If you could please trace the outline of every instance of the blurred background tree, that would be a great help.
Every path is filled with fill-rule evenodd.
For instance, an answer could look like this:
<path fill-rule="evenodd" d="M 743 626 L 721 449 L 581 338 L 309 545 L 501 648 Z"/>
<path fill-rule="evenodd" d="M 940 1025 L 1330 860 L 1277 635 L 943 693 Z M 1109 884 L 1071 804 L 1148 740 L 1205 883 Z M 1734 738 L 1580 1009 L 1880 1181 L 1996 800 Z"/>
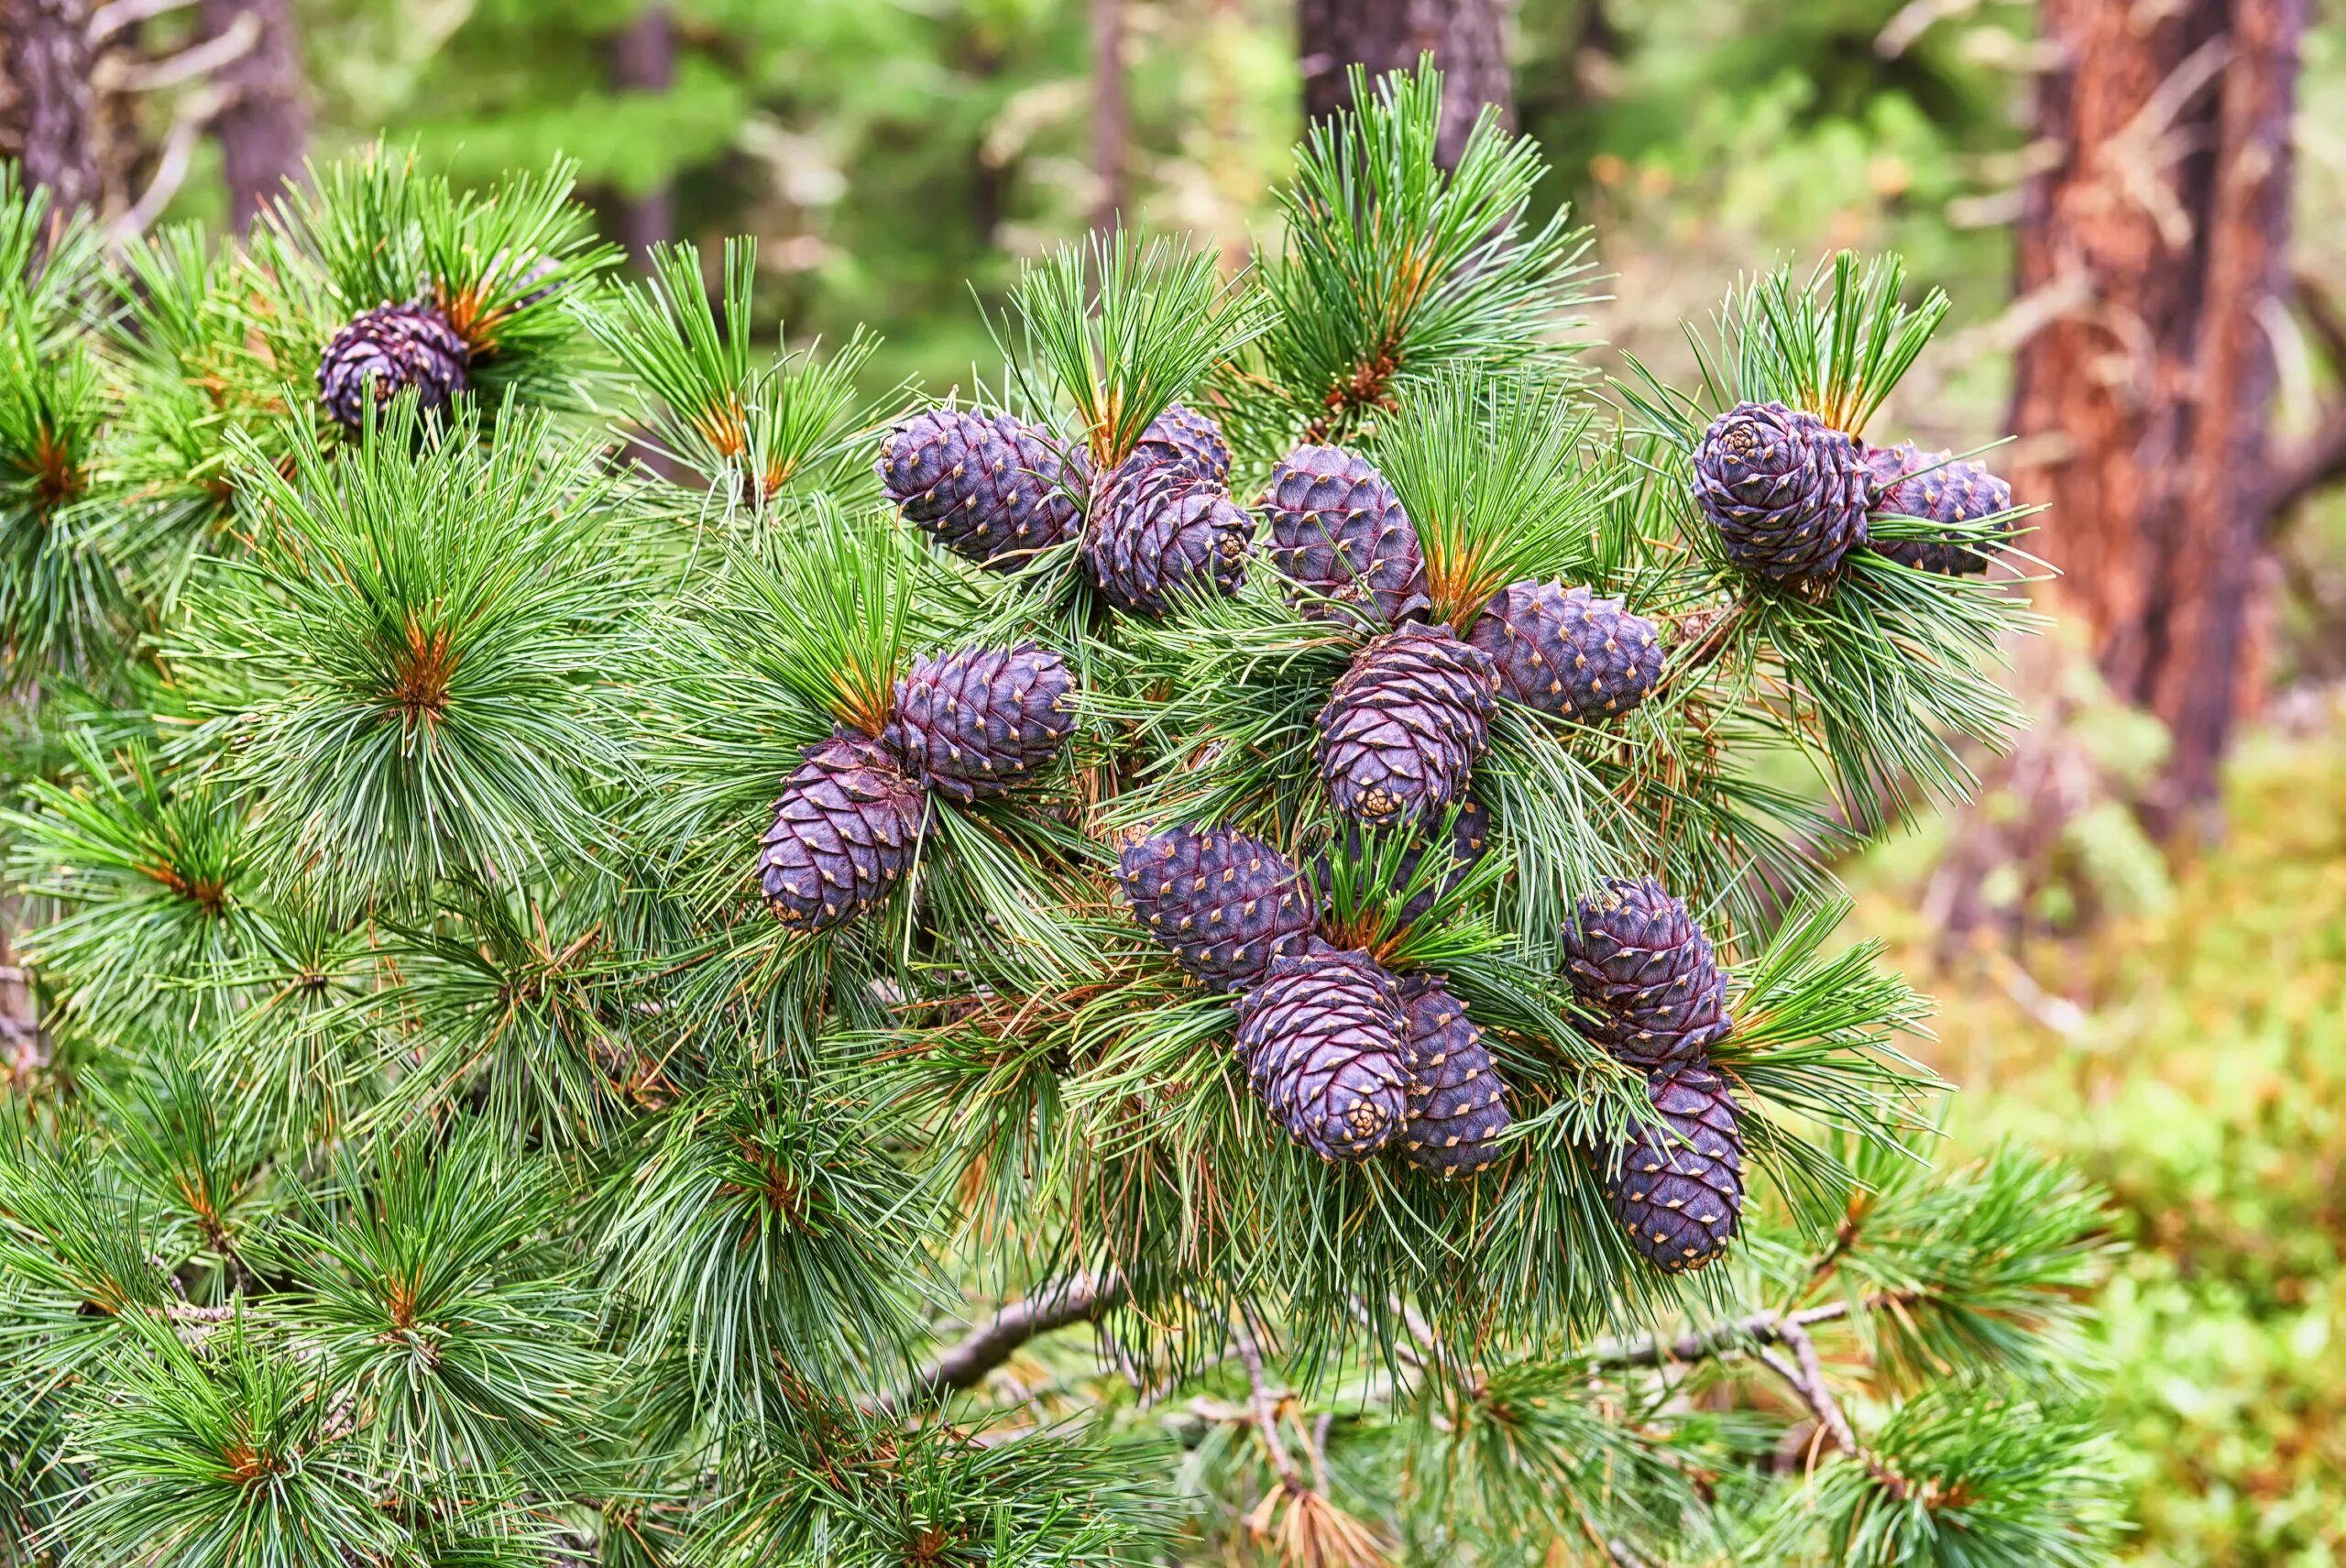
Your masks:
<path fill-rule="evenodd" d="M 2346 658 L 2346 310 L 2327 283 L 2346 269 L 2346 16 L 2288 0 L 0 0 L 0 155 L 122 231 L 190 215 L 239 225 L 300 159 L 390 136 L 463 181 L 575 157 L 613 236 L 641 255 L 655 238 L 757 235 L 761 325 L 839 342 L 860 322 L 883 334 L 863 378 L 969 389 L 996 358 L 978 306 L 998 304 L 1018 261 L 1112 214 L 1210 237 L 1234 270 L 1272 234 L 1271 183 L 1303 118 L 1340 102 L 1345 63 L 1393 66 L 1429 48 L 1447 69 L 1457 116 L 1494 101 L 1549 148 L 1556 171 L 1543 198 L 1593 221 L 1613 298 L 1598 311 L 1596 365 L 1690 366 L 1674 322 L 1705 313 L 1752 259 L 1825 244 L 1895 249 L 1957 304 L 1948 345 L 1902 391 L 1901 423 L 1957 452 L 2016 433 L 1998 462 L 2045 512 L 2034 547 L 2058 567 L 2067 643 L 2014 673 L 2040 727 L 2009 759 L 1983 758 L 1980 805 L 1846 868 L 1873 928 L 1946 967 L 1949 1014 L 1929 1057 L 1968 1087 L 1949 1135 L 1969 1146 L 2012 1128 L 2080 1154 L 2136 1216 L 2136 1253 L 2102 1301 L 2121 1375 L 2111 1416 L 2135 1457 L 2144 1562 L 2297 1564 L 2346 1556 L 2335 1409 L 2346 1405 L 2346 796 L 2339 784 Z M 17 994 L 8 1049 L 38 1048 L 15 971 L 0 960 L 0 1003 Z"/>

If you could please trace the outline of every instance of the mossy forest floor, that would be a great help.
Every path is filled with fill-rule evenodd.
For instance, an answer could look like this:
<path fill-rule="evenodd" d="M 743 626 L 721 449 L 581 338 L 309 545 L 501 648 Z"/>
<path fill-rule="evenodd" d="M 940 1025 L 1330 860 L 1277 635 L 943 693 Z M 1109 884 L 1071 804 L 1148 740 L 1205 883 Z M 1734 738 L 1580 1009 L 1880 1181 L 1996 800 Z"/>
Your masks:
<path fill-rule="evenodd" d="M 2136 1559 L 2151 1563 L 2313 1565 L 2346 1563 L 2346 734 L 2251 740 L 2231 771 L 2227 837 L 2180 869 L 2163 911 L 2106 924 L 2088 939 L 2030 944 L 2010 959 L 1967 960 L 1935 976 L 1915 872 L 1929 845 L 1891 846 L 1853 871 L 1862 931 L 1887 938 L 1905 970 L 1943 999 L 1936 1038 L 1916 1051 L 1962 1087 L 1947 1124 L 1955 1156 L 2008 1136 L 2072 1156 L 2111 1194 L 2129 1250 L 2102 1295 L 2103 1332 L 2113 1368 L 2109 1409 L 2138 1485 Z"/>

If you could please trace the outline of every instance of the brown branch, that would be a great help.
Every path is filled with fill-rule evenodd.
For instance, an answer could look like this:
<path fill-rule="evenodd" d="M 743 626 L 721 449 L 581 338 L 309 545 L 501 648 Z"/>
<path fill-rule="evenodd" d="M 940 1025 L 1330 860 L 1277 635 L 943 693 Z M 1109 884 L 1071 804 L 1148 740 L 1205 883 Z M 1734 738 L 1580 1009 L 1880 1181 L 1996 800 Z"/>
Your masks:
<path fill-rule="evenodd" d="M 2264 497 L 2260 498 L 2258 514 L 2262 532 L 2269 537 L 2277 532 L 2300 502 L 2346 477 L 2346 406 L 2334 406 L 2326 411 L 2315 430 L 2293 444 L 2272 462 Z"/>
<path fill-rule="evenodd" d="M 1129 1286 L 1121 1275 L 1112 1270 L 1103 1276 L 1082 1272 L 1017 1302 L 1003 1306 L 991 1320 L 946 1350 L 903 1387 L 882 1398 L 875 1408 L 882 1413 L 899 1413 L 944 1393 L 975 1387 L 1032 1338 L 1079 1322 L 1091 1321 L 1126 1300 Z"/>
<path fill-rule="evenodd" d="M 1709 1359 L 1743 1347 L 1747 1342 L 1760 1345 L 1781 1340 L 1787 1332 L 1803 1332 L 1807 1325 L 1846 1318 L 1851 1307 L 1847 1301 L 1836 1301 L 1787 1315 L 1770 1310 L 1669 1339 L 1657 1335 L 1646 1339 L 1602 1341 L 1589 1347 L 1580 1359 L 1594 1367 L 1655 1367 Z M 1867 1306 L 1887 1304 L 1900 1298 L 1884 1296 L 1869 1299 Z"/>
<path fill-rule="evenodd" d="M 1242 1307 L 1233 1324 L 1233 1333 L 1248 1373 L 1252 1411 L 1271 1464 L 1281 1482 L 1293 1491 L 1306 1490 L 1278 1431 L 1277 1413 L 1279 1398 L 1268 1387 L 1264 1358 L 1249 1310 Z"/>

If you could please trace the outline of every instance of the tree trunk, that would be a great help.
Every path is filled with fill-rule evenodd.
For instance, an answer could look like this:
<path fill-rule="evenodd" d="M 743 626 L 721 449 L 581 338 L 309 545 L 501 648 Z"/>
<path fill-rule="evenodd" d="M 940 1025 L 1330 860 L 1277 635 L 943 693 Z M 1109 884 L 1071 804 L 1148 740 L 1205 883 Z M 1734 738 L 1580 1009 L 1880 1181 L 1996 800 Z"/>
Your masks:
<path fill-rule="evenodd" d="M 100 133 L 92 75 L 93 58 L 88 0 L 0 0 L 0 72 L 8 86 L 11 139 L 29 182 L 48 188 L 58 208 L 94 207 L 101 194 Z"/>
<path fill-rule="evenodd" d="M 2062 61 L 2039 80 L 2034 133 L 2065 156 L 2030 182 L 2020 227 L 2020 291 L 2073 304 L 2024 345 L 2017 361 L 2012 427 L 2024 438 L 2013 477 L 2019 497 L 2049 507 L 2034 546 L 2065 574 L 2057 594 L 2091 623 L 2099 659 L 2115 692 L 2153 710 L 2171 727 L 2175 745 L 2152 816 L 2170 830 L 2215 799 L 2220 762 L 2233 728 L 2267 498 L 2265 428 L 2275 368 L 2266 322 L 2286 285 L 2292 115 L 2306 0 L 2176 0 L 2154 12 L 2130 0 L 2044 0 L 2043 28 Z"/>
<path fill-rule="evenodd" d="M 610 52 L 613 85 L 626 91 L 663 92 L 674 85 L 675 63 L 674 34 L 672 16 L 665 4 L 653 4 L 613 39 Z M 673 218 L 669 189 L 664 182 L 645 192 L 618 196 L 614 214 L 618 236 L 639 269 L 648 269 L 652 247 L 672 237 Z"/>
<path fill-rule="evenodd" d="M 1477 115 L 1485 104 L 1497 104 L 1504 123 L 1512 126 L 1512 86 L 1506 52 L 1504 0 L 1299 0 L 1299 44 L 1306 119 L 1316 121 L 1350 104 L 1349 65 L 1362 63 L 1370 75 L 1415 67 L 1421 52 L 1431 50 L 1445 79 L 1437 158 L 1445 169 L 1455 165 Z"/>
<path fill-rule="evenodd" d="M 235 94 L 212 121 L 211 131 L 221 149 L 232 225 L 238 233 L 247 230 L 265 204 L 301 175 L 309 123 L 299 42 L 289 0 L 200 0 L 197 21 L 205 38 L 225 34 L 248 16 L 258 29 L 257 42 L 218 72 L 217 82 Z"/>
<path fill-rule="evenodd" d="M 1128 115 L 1124 56 L 1124 23 L 1122 0 L 1090 0 L 1091 50 L 1091 140 L 1098 195 L 1092 220 L 1094 228 L 1110 229 L 1115 227 L 1126 201 L 1125 159 L 1128 135 Z"/>

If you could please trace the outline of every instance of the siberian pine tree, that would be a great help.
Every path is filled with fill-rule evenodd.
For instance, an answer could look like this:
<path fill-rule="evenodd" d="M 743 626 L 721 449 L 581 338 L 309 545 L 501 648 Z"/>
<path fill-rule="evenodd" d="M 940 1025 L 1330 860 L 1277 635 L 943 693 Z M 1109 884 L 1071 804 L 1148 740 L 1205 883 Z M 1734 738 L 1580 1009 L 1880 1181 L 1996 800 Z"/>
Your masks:
<path fill-rule="evenodd" d="M 1278 239 L 1235 280 L 1178 242 L 1114 234 L 1036 262 L 993 329 L 1003 357 L 959 401 L 859 393 L 868 340 L 771 356 L 751 341 L 748 245 L 619 282 L 557 170 L 464 193 L 389 151 L 320 170 L 236 247 L 169 231 L 115 258 L 13 182 L 0 192 L 0 604 L 14 691 L 10 874 L 45 1012 L 0 1123 L 0 1499 L 8 1563 L 281 1565 L 1911 1563 L 2031 1565 L 2100 1562 L 2121 1528 L 2081 1304 L 2109 1249 L 2096 1193 L 2023 1149 L 1935 1164 L 1940 1084 L 1901 1051 L 1929 1007 L 1869 946 L 1845 944 L 1824 851 L 1879 827 L 1885 799 L 1961 796 L 1965 751 L 2009 731 L 1994 658 L 2029 623 L 2010 496 L 1980 467 L 1871 428 L 1944 312 L 1884 258 L 1758 277 L 1704 331 L 1700 384 L 1598 383 L 1573 349 L 1587 236 L 1526 218 L 1539 156 L 1488 120 L 1438 170 L 1439 83 L 1425 73 L 1368 82 L 1299 149 Z"/>

